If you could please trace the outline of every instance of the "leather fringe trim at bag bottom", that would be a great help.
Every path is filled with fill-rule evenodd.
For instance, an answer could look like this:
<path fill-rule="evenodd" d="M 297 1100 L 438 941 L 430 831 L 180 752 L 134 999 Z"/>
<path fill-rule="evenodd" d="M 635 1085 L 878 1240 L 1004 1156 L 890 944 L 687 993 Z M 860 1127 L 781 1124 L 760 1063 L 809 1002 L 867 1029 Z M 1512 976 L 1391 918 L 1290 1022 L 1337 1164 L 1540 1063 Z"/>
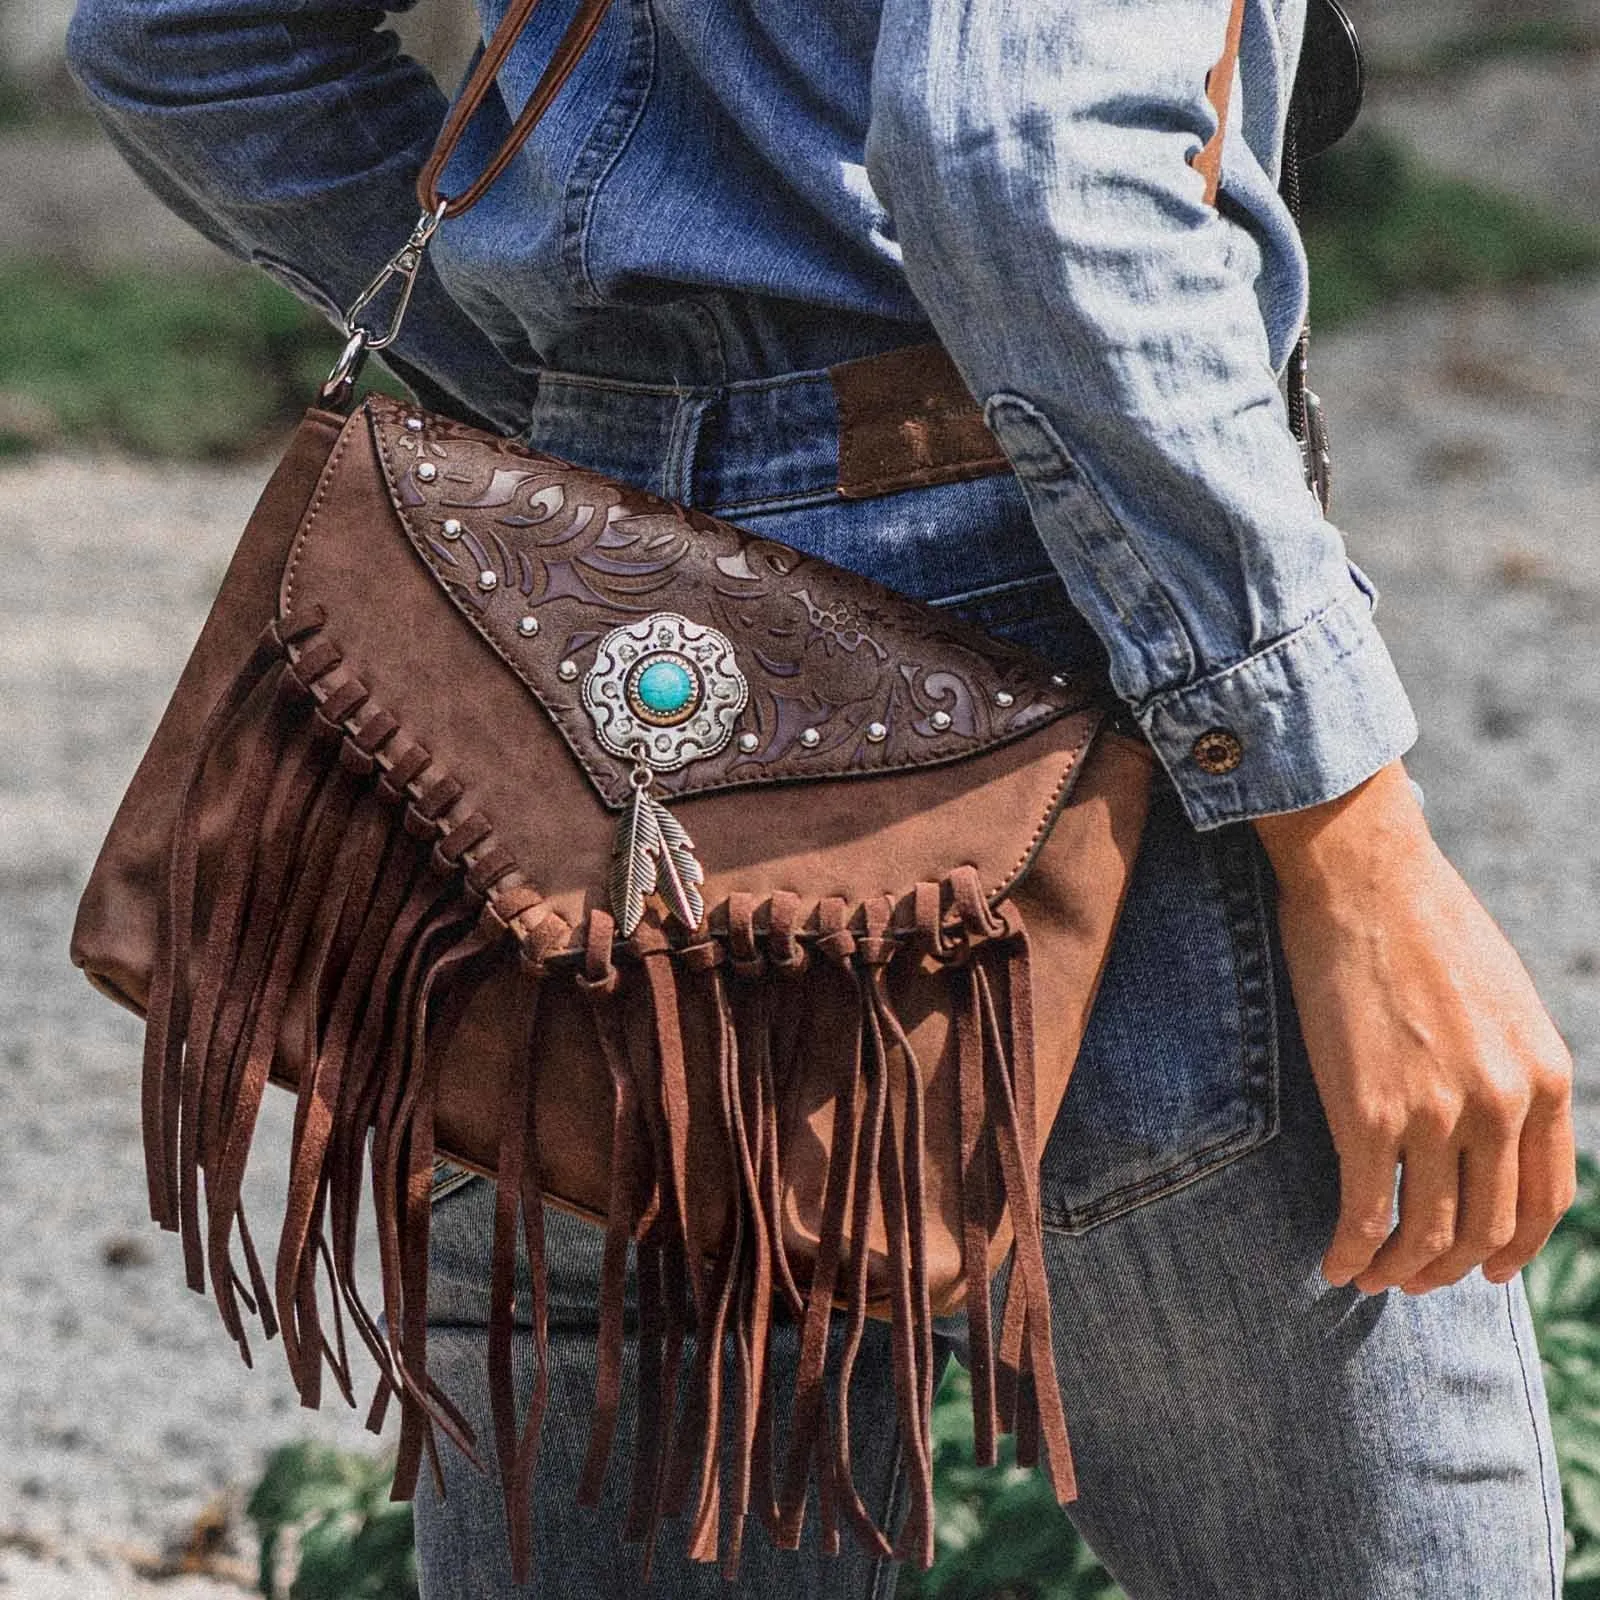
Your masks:
<path fill-rule="evenodd" d="M 961 1149 L 962 1256 L 967 1304 L 978 1461 L 993 1463 L 997 1432 L 1015 1432 L 1019 1462 L 1043 1464 L 1062 1503 L 1075 1491 L 1054 1360 L 1037 1199 L 1032 997 L 1027 937 L 1012 907 L 996 915 L 970 867 L 908 890 L 909 918 L 887 898 L 855 907 L 835 898 L 803 929 L 795 895 L 732 896 L 693 944 L 674 946 L 652 920 L 623 942 L 602 909 L 574 931 L 559 917 L 505 919 L 506 887 L 522 880 L 481 816 L 446 823 L 462 792 L 348 674 L 316 610 L 273 624 L 203 730 L 174 831 L 148 1006 L 143 1109 L 152 1216 L 181 1235 L 189 1286 L 212 1295 L 247 1364 L 245 1310 L 279 1333 L 303 1403 L 319 1404 L 324 1364 L 346 1403 L 356 1405 L 345 1317 L 380 1371 L 367 1425 L 378 1432 L 395 1397 L 402 1420 L 393 1498 L 410 1498 L 425 1454 L 442 1496 L 439 1431 L 481 1467 L 484 1453 L 462 1414 L 427 1374 L 426 1278 L 440 1065 L 428 1043 L 454 1028 L 492 951 L 515 936 L 527 971 L 526 1048 L 505 1082 L 497 1157 L 488 1358 L 494 1441 L 518 1581 L 532 1572 L 531 1492 L 549 1389 L 541 1137 L 535 1102 L 542 1000 L 559 984 L 582 993 L 613 1092 L 595 1399 L 578 1500 L 598 1504 L 619 1419 L 628 1246 L 638 1277 L 638 1396 L 625 1537 L 643 1542 L 646 1576 L 662 1517 L 690 1515 L 689 1555 L 736 1575 L 747 1519 L 754 1514 L 779 1546 L 796 1547 L 813 1483 L 824 1549 L 836 1553 L 843 1527 L 876 1554 L 932 1563 L 933 1343 L 926 1246 L 925 1077 L 895 1003 L 893 973 L 910 962 L 942 967 L 954 1023 Z M 887 1318 L 911 1502 L 894 1541 L 866 1510 L 852 1476 L 849 1390 L 868 1315 Z M 782 1101 L 791 1065 L 810 1051 L 836 1058 L 838 1085 L 815 1258 L 801 1283 L 784 1247 Z M 287 1203 L 270 1282 L 245 1222 L 240 1193 L 259 1106 L 290 1029 L 302 1033 Z M 718 1237 L 699 1238 L 689 1202 L 688 1082 L 715 1082 L 732 1198 Z M 520 1417 L 512 1377 L 518 1229 L 532 1270 L 533 1388 Z M 367 1158 L 381 1260 L 382 1324 L 356 1285 L 356 1220 Z M 780 1430 L 769 1349 L 775 1316 L 798 1325 L 799 1358 L 786 1427 Z M 1013 1233 L 997 1349 L 987 1292 L 989 1251 L 1003 1212 Z M 724 1351 L 732 1339 L 737 1393 L 723 1394 Z M 320 1305 L 320 1276 L 328 1278 L 331 1336 Z"/>

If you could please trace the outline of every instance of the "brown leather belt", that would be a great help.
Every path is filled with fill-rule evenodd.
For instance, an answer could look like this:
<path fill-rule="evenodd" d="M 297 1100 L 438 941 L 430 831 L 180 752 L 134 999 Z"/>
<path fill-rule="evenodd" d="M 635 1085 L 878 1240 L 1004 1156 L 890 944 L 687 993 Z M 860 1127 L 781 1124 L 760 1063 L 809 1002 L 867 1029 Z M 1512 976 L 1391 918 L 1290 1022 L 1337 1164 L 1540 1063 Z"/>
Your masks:
<path fill-rule="evenodd" d="M 828 369 L 838 408 L 838 493 L 844 498 L 867 498 L 911 488 L 961 481 L 1008 471 L 1010 464 L 950 357 L 938 343 L 896 348 L 873 356 L 845 362 Z"/>

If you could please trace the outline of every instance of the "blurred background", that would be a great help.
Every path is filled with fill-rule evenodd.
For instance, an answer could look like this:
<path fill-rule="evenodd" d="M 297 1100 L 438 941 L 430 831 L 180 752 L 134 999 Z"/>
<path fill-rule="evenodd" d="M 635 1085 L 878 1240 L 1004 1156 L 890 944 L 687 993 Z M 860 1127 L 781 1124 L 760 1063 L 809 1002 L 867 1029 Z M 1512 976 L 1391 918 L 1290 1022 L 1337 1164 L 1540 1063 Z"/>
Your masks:
<path fill-rule="evenodd" d="M 91 993 L 64 956 L 74 902 L 119 794 L 153 727 L 282 435 L 338 351 L 330 328 L 169 218 L 98 136 L 61 66 L 70 0 L 0 0 L 0 749 L 0 1453 L 0 1595 L 24 1597 L 294 1595 L 406 1595 L 404 1511 L 384 1512 L 382 1448 L 349 1412 L 301 1413 L 274 1347 L 245 1372 L 206 1304 L 183 1290 L 175 1245 L 145 1220 L 137 1099 L 140 1028 Z M 1600 4 L 1595 0 L 1414 0 L 1402 7 L 1350 0 L 1374 75 L 1358 133 L 1307 172 L 1307 232 L 1314 270 L 1314 375 L 1335 430 L 1336 519 L 1382 592 L 1380 619 L 1424 724 L 1410 761 L 1443 844 L 1523 952 L 1578 1059 L 1581 1137 L 1600 1149 L 1600 490 Z M 959 1383 L 941 1408 L 940 1566 L 899 1591 L 964 1600 L 1067 1600 L 1115 1593 L 1025 1472 L 974 1473 L 966 1462 Z M 1569 1491 L 1569 1598 L 1600 1593 L 1600 1221 L 1592 1186 L 1530 1283 L 1539 1315 Z M 450 82 L 473 44 L 464 2 L 424 0 L 402 31 Z M 276 1104 L 253 1171 L 255 1213 L 271 1215 L 286 1118 Z"/>

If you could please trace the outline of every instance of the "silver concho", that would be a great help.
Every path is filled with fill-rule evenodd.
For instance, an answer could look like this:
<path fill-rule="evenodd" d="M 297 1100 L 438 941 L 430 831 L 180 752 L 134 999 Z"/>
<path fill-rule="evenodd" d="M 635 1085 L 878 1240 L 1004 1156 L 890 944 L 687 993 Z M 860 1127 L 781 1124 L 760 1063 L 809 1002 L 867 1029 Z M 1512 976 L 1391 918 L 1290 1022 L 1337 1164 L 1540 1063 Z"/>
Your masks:
<path fill-rule="evenodd" d="M 729 640 L 718 629 L 663 611 L 614 629 L 601 640 L 583 684 L 583 699 L 603 746 L 619 757 L 642 761 L 654 771 L 669 772 L 722 751 L 732 737 L 736 720 L 748 701 L 748 686 Z"/>

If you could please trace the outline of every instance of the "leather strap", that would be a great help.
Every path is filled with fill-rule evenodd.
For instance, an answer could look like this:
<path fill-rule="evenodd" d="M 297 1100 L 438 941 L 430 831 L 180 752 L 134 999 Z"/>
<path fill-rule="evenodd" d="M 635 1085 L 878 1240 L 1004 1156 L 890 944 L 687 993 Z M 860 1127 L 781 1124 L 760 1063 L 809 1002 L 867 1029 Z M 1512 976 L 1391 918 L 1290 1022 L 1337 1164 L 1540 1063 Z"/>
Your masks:
<path fill-rule="evenodd" d="M 431 214 L 441 210 L 444 217 L 458 216 L 477 203 L 514 158 L 573 71 L 609 8 L 610 0 L 583 0 L 513 127 L 483 172 L 459 195 L 446 198 L 438 188 L 443 171 L 538 4 L 538 0 L 513 0 L 452 109 L 418 178 L 417 192 L 423 213 Z"/>
<path fill-rule="evenodd" d="M 573 71 L 609 9 L 610 0 L 583 0 L 513 127 L 482 173 L 460 195 L 445 197 L 439 187 L 443 171 L 536 8 L 539 0 L 513 0 L 445 121 L 416 184 L 422 213 L 456 217 L 475 205 L 514 158 Z M 1222 152 L 1242 32 L 1245 0 L 1233 0 L 1223 54 L 1207 76 L 1207 93 L 1218 118 L 1213 138 L 1192 158 L 1192 164 L 1206 179 L 1205 203 L 1214 205 L 1220 181 Z"/>
<path fill-rule="evenodd" d="M 1205 202 L 1214 206 L 1220 184 L 1223 150 L 1242 35 L 1245 0 L 1233 0 L 1222 56 L 1207 76 L 1206 91 L 1218 119 L 1212 138 L 1193 156 L 1191 164 L 1206 179 Z"/>

